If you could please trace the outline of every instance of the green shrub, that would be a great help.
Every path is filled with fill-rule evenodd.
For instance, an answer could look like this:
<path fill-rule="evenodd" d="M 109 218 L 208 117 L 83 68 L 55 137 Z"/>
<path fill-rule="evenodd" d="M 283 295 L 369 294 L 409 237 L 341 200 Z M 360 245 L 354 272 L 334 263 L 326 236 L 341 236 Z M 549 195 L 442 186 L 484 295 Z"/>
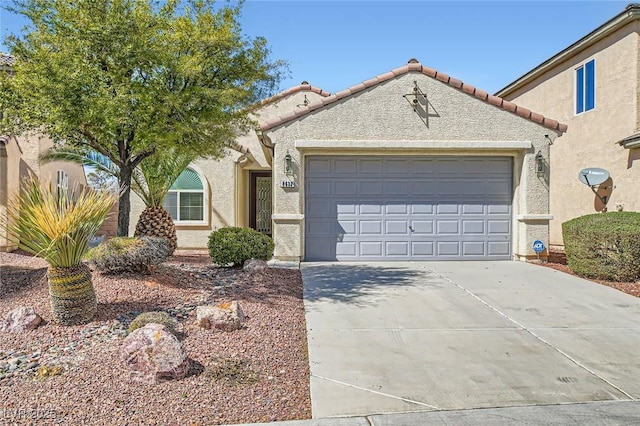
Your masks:
<path fill-rule="evenodd" d="M 168 331 L 175 335 L 177 334 L 177 330 L 178 322 L 166 312 L 162 311 L 151 311 L 139 314 L 131 323 L 128 328 L 129 333 L 141 328 L 150 323 L 161 324 L 165 326 Z"/>
<path fill-rule="evenodd" d="M 138 272 L 147 272 L 154 266 L 158 265 L 168 258 L 171 252 L 171 248 L 169 243 L 165 238 L 148 237 L 115 237 L 107 240 L 89 251 L 86 256 L 86 260 L 95 265 L 98 270 L 105 273 Z"/>
<path fill-rule="evenodd" d="M 270 237 L 250 228 L 226 227 L 215 231 L 210 234 L 208 243 L 209 253 L 213 263 L 222 266 L 226 266 L 230 264 L 234 266 L 241 266 L 246 260 L 254 258 L 257 259 L 268 260 L 273 256 L 274 245 L 273 241 Z"/>
<path fill-rule="evenodd" d="M 562 224 L 563 237 L 568 266 L 577 274 L 590 278 L 614 281 L 634 281 L 640 278 L 640 212 L 609 212 L 589 215 L 576 218 Z"/>

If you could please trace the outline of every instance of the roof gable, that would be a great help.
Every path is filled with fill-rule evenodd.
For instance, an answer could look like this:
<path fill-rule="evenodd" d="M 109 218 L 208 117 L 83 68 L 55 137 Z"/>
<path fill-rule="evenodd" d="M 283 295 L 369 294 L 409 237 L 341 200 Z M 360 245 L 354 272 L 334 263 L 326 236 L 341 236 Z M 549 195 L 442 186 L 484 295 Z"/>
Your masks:
<path fill-rule="evenodd" d="M 444 83 L 494 106 L 498 107 L 558 132 L 564 132 L 568 129 L 566 125 L 525 108 L 476 88 L 459 80 L 420 64 L 416 59 L 411 59 L 408 64 L 385 73 L 314 102 L 303 108 L 290 112 L 275 119 L 267 121 L 261 125 L 261 130 L 266 131 L 295 120 L 350 96 L 410 72 L 418 72 Z"/>

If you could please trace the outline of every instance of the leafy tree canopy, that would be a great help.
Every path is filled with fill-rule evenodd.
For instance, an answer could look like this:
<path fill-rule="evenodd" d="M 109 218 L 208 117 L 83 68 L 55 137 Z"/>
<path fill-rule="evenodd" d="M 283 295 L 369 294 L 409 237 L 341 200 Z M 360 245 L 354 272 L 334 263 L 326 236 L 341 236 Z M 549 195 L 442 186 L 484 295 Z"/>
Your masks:
<path fill-rule="evenodd" d="M 247 131 L 251 124 L 247 114 L 256 101 L 273 93 L 286 66 L 284 62 L 272 59 L 265 38 L 245 38 L 239 23 L 242 5 L 219 5 L 209 0 L 170 0 L 164 3 L 147 0 L 17 0 L 11 10 L 27 17 L 31 21 L 22 37 L 7 37 L 7 43 L 16 59 L 12 72 L 0 75 L 0 108 L 2 112 L 0 132 L 18 135 L 31 131 L 44 132 L 60 144 L 69 144 L 104 155 L 119 168 L 120 205 L 118 234 L 127 235 L 131 176 L 136 166 L 159 151 L 174 147 L 200 157 L 220 157 L 239 133 Z"/>

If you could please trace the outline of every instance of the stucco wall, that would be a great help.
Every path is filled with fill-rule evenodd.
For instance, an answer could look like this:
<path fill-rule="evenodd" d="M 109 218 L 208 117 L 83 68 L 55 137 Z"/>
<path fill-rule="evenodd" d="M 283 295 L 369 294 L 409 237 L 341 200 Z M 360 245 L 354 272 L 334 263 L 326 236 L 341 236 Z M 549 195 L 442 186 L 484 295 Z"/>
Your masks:
<path fill-rule="evenodd" d="M 17 195 L 21 184 L 25 178 L 32 174 L 38 178 L 42 185 L 56 184 L 57 170 L 63 170 L 68 176 L 69 188 L 81 191 L 87 186 L 83 166 L 66 162 L 54 162 L 46 164 L 40 164 L 38 158 L 41 153 L 53 146 L 53 142 L 46 136 L 35 134 L 31 134 L 16 138 L 12 137 L 8 139 L 9 143 L 4 147 L 1 167 L 0 198 L 0 221 L 6 221 L 6 208 L 7 200 Z M 10 251 L 18 247 L 8 242 L 6 232 L 2 231 L 0 238 L 0 251 Z"/>
<path fill-rule="evenodd" d="M 20 179 L 28 176 L 30 171 L 35 174 L 43 185 L 51 183 L 55 186 L 57 177 L 57 170 L 63 170 L 68 176 L 68 182 L 70 190 L 74 189 L 81 190 L 87 185 L 84 170 L 82 166 L 74 163 L 55 161 L 55 162 L 40 164 L 38 159 L 39 155 L 54 145 L 53 141 L 44 135 L 32 135 L 19 136 L 18 141 L 22 151 L 22 160 L 20 168 Z"/>
<path fill-rule="evenodd" d="M 640 174 L 640 149 L 627 150 L 614 143 L 640 130 L 640 117 L 638 107 L 640 96 L 639 35 L 640 23 L 636 21 L 629 24 L 551 70 L 505 98 L 542 114 L 550 116 L 568 125 L 568 130 L 564 136 L 556 141 L 551 148 L 551 164 L 550 171 L 551 201 L 550 208 L 554 218 L 550 224 L 550 243 L 556 245 L 563 245 L 561 224 L 569 219 L 603 210 L 602 205 L 589 188 L 578 180 L 579 171 L 588 167 L 599 167 L 607 169 L 611 173 L 613 189 L 608 204 L 609 210 L 615 210 L 617 205 L 622 205 L 624 210 L 640 211 L 640 192 L 637 187 Z M 591 59 L 596 59 L 596 105 L 594 109 L 578 115 L 575 114 L 575 69 Z"/>
<path fill-rule="evenodd" d="M 195 226 L 177 226 L 178 248 L 206 248 L 209 234 L 214 230 L 226 226 L 248 226 L 249 218 L 249 173 L 253 170 L 270 170 L 270 152 L 262 146 L 254 131 L 238 137 L 237 142 L 249 150 L 254 160 L 245 161 L 245 156 L 237 151 L 229 150 L 224 158 L 217 160 L 199 159 L 190 166 L 204 178 L 205 191 L 208 203 L 206 224 Z M 288 112 L 302 104 L 305 94 L 311 102 L 321 96 L 311 91 L 301 91 L 280 99 L 276 102 L 268 104 L 259 110 L 254 119 L 261 122 Z M 142 200 L 133 193 L 131 199 L 131 211 L 129 231 L 129 235 L 133 235 L 138 218 L 144 207 Z"/>
<path fill-rule="evenodd" d="M 517 256 L 534 255 L 531 246 L 535 239 L 548 240 L 547 222 L 519 221 L 517 215 L 548 214 L 548 190 L 546 177 L 537 177 L 535 170 L 535 153 L 539 151 L 548 159 L 549 147 L 544 135 L 555 135 L 553 131 L 494 106 L 420 73 L 412 72 L 360 92 L 292 122 L 270 130 L 266 134 L 276 146 L 274 164 L 282 164 L 287 150 L 291 153 L 294 163 L 294 177 L 298 186 L 294 189 L 279 188 L 278 182 L 287 178 L 280 167 L 274 167 L 274 238 L 276 242 L 276 258 L 299 258 L 304 256 L 304 156 L 312 154 L 402 154 L 413 153 L 421 155 L 509 155 L 514 157 L 514 251 Z M 428 116 L 419 117 L 403 95 L 412 92 L 415 80 L 428 98 Z M 402 141 L 440 141 L 443 147 L 449 146 L 448 141 L 477 142 L 478 149 L 433 148 L 407 149 L 407 144 Z M 487 141 L 528 141 L 534 146 L 524 151 L 513 151 L 485 147 Z M 335 147 L 330 149 L 297 149 L 296 142 L 335 141 Z M 372 146 L 372 142 L 382 142 L 383 148 L 367 151 L 367 145 Z"/>
<path fill-rule="evenodd" d="M 19 190 L 19 177 L 20 159 L 21 153 L 15 138 L 4 138 L 4 142 L 0 142 L 0 223 L 7 224 L 7 206 L 10 200 L 15 197 Z M 0 226 L 0 251 L 12 251 L 18 248 L 15 242 L 15 238 L 4 226 Z"/>

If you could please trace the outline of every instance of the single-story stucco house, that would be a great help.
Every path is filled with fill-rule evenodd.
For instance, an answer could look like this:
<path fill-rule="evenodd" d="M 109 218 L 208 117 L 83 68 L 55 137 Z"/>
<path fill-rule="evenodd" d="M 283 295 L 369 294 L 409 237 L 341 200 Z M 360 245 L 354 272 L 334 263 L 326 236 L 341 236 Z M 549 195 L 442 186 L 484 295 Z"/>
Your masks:
<path fill-rule="evenodd" d="M 274 237 L 276 259 L 316 261 L 333 260 L 496 260 L 535 258 L 532 245 L 535 240 L 549 240 L 549 188 L 548 173 L 549 143 L 567 130 L 565 125 L 504 100 L 423 65 L 413 58 L 408 64 L 331 95 L 305 82 L 263 102 L 258 118 L 261 130 L 238 139 L 237 149 L 219 161 L 197 160 L 182 174 L 165 200 L 165 206 L 175 218 L 180 248 L 205 248 L 210 232 L 224 226 L 251 227 Z M 135 196 L 132 200 L 131 235 L 143 206 Z"/>

